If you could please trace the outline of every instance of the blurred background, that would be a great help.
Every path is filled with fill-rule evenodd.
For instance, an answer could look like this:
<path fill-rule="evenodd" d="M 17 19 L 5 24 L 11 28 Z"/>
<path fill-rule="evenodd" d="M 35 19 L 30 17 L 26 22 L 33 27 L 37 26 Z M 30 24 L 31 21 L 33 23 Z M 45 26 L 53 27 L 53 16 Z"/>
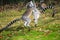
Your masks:
<path fill-rule="evenodd" d="M 2 11 L 8 9 L 17 8 L 22 9 L 20 8 L 25 7 L 26 3 L 27 3 L 31 0 L 0 0 L 0 11 Z M 60 7 L 60 0 L 33 0 L 31 1 L 35 1 L 38 8 L 40 6 L 41 2 L 47 3 L 45 4 L 47 5 L 54 3 L 52 4 L 56 5 L 59 5 Z"/>

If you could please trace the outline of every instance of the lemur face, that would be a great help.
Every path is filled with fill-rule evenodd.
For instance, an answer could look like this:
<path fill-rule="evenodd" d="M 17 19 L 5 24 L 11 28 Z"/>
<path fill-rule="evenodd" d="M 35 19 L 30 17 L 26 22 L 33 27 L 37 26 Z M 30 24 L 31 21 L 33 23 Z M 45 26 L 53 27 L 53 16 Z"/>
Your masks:
<path fill-rule="evenodd" d="M 28 7 L 33 8 L 34 7 L 34 3 L 31 1 L 30 0 Z"/>

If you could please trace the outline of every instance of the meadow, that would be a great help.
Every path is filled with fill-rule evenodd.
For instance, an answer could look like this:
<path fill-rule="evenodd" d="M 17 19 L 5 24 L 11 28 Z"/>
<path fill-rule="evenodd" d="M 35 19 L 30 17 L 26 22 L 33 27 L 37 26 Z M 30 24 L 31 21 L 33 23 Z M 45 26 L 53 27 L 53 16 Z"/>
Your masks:
<path fill-rule="evenodd" d="M 0 34 L 0 40 L 60 40 L 60 12 L 59 10 L 53 18 L 52 15 L 52 11 L 53 10 L 50 9 L 46 10 L 44 14 L 43 15 L 42 13 L 40 19 L 39 17 L 38 26 L 36 28 L 34 25 L 33 16 L 31 16 L 32 21 L 30 25 L 31 25 L 31 30 L 29 32 L 27 27 L 26 29 L 23 25 L 24 22 L 22 20 L 17 22 L 12 25 L 7 29 L 5 30 L 1 33 Z M 24 9 L 20 11 L 19 11 L 15 9 L 9 9 L 11 10 L 6 10 L 2 12 L 0 12 L 0 29 L 7 25 L 9 22 L 17 18 L 20 18 L 25 11 L 25 9 Z M 58 9 L 60 9 L 59 7 Z"/>

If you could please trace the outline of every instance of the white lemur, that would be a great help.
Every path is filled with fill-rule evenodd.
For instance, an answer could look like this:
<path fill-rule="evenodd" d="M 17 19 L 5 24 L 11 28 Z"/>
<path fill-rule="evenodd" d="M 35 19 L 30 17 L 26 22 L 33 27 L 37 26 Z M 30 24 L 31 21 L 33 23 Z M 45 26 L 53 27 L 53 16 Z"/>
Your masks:
<path fill-rule="evenodd" d="M 34 5 L 32 5 L 32 1 L 30 1 L 27 6 L 27 9 L 24 13 L 21 18 L 18 18 L 14 20 L 7 24 L 4 28 L 0 29 L 0 33 L 1 32 L 10 26 L 17 21 L 20 21 L 22 19 L 24 22 L 24 26 L 30 26 L 29 23 L 30 25 L 31 19 L 29 17 L 31 16 Z"/>

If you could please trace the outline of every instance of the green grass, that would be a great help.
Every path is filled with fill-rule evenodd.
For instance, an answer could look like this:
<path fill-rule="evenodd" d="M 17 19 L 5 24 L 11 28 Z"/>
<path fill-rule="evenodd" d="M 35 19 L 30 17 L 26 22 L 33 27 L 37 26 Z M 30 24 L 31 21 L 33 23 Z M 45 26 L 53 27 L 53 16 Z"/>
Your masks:
<path fill-rule="evenodd" d="M 49 9 L 45 11 L 45 14 L 42 14 L 40 18 L 39 17 L 38 26 L 36 28 L 34 25 L 33 19 L 32 21 L 30 25 L 31 25 L 31 31 L 29 31 L 27 30 L 29 29 L 24 27 L 24 29 L 22 28 L 23 26 L 23 21 L 22 20 L 13 24 L 14 25 L 10 26 L 11 27 L 5 30 L 1 33 L 0 34 L 0 40 L 60 40 L 60 12 L 59 12 L 54 16 L 56 17 L 51 17 L 52 11 L 53 10 Z M 1 12 L 0 13 L 0 29 L 7 25 L 9 22 L 17 18 L 21 17 L 25 10 L 19 11 L 15 10 L 11 9 L 13 10 L 8 10 Z"/>

